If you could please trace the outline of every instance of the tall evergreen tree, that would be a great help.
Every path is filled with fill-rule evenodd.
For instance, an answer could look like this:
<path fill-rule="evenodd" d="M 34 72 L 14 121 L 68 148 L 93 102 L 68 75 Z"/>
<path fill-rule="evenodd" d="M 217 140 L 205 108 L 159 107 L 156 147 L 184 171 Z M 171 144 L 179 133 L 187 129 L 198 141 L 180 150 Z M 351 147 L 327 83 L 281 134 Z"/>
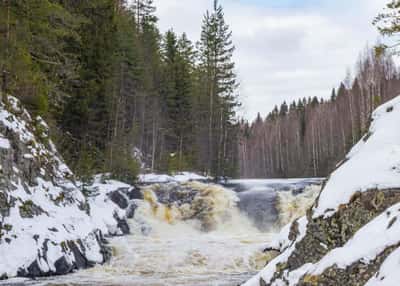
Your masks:
<path fill-rule="evenodd" d="M 227 140 L 235 119 L 235 109 L 238 105 L 237 96 L 237 86 L 236 75 L 234 71 L 235 66 L 232 58 L 235 48 L 232 42 L 232 33 L 224 18 L 224 14 L 222 6 L 215 0 L 214 3 L 214 8 L 211 13 L 207 11 L 204 17 L 200 43 L 199 48 L 201 65 L 204 75 L 204 83 L 206 91 L 204 96 L 209 100 L 208 111 L 208 137 L 207 164 L 207 172 L 211 173 L 217 176 L 224 175 L 226 169 L 230 163 L 225 160 Z"/>
<path fill-rule="evenodd" d="M 164 99 L 166 103 L 169 122 L 168 134 L 167 138 L 169 142 L 170 153 L 177 153 L 170 159 L 175 163 L 169 168 L 181 170 L 188 167 L 188 161 L 192 161 L 194 148 L 189 145 L 193 145 L 193 115 L 192 117 L 194 79 L 193 75 L 194 65 L 194 55 L 193 46 L 184 33 L 179 40 L 173 31 L 168 31 L 164 38 L 163 50 L 164 70 Z"/>

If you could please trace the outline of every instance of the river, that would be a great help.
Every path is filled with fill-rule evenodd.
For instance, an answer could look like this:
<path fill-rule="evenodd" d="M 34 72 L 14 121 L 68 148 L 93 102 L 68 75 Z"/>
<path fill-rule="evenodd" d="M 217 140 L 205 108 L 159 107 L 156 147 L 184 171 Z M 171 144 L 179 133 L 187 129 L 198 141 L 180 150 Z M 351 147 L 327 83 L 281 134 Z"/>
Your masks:
<path fill-rule="evenodd" d="M 224 188 L 220 186 L 191 183 L 182 190 L 180 186 L 148 186 L 143 188 L 144 200 L 138 203 L 134 218 L 130 221 L 131 235 L 109 239 L 113 250 L 113 257 L 109 263 L 69 275 L 36 280 L 10 280 L 7 285 L 52 285 L 149 286 L 168 286 L 172 285 L 199 286 L 228 286 L 237 285 L 249 278 L 264 266 L 267 258 L 263 251 L 266 245 L 282 226 L 303 214 L 318 194 L 320 179 L 290 179 L 286 180 L 233 180 L 226 183 Z M 196 194 L 192 189 L 200 190 Z"/>

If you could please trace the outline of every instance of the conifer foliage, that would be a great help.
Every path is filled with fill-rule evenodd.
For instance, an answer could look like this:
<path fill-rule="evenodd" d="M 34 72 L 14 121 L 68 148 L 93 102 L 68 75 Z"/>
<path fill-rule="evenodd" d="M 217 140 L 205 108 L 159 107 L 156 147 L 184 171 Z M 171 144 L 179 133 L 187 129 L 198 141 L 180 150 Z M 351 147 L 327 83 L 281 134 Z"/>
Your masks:
<path fill-rule="evenodd" d="M 0 5 L 0 47 L 1 91 L 15 95 L 35 114 L 44 116 L 50 124 L 52 135 L 70 166 L 83 177 L 99 172 L 110 172 L 120 179 L 133 180 L 139 168 L 136 158 L 139 153 L 147 168 L 153 171 L 168 171 L 191 170 L 205 172 L 213 176 L 233 175 L 237 170 L 237 134 L 239 130 L 235 112 L 237 105 L 237 86 L 232 55 L 234 51 L 229 26 L 225 23 L 223 10 L 216 0 L 213 11 L 206 13 L 198 48 L 189 40 L 186 34 L 178 35 L 171 29 L 163 36 L 157 26 L 156 8 L 152 0 L 99 0 L 87 1 L 65 0 L 1 0 Z"/>
<path fill-rule="evenodd" d="M 202 73 L 202 83 L 205 89 L 202 100 L 205 100 L 204 105 L 208 106 L 207 118 L 203 120 L 209 124 L 205 129 L 206 133 L 202 137 L 208 138 L 207 143 L 207 149 L 202 158 L 204 158 L 208 173 L 223 174 L 231 172 L 233 170 L 227 171 L 235 164 L 231 164 L 235 159 L 233 154 L 228 153 L 233 148 L 229 146 L 228 138 L 233 141 L 236 132 L 235 125 L 235 109 L 239 105 L 237 91 L 238 86 L 234 69 L 235 67 L 232 57 L 235 48 L 232 42 L 232 33 L 229 28 L 224 19 L 224 12 L 222 6 L 215 0 L 214 3 L 214 8 L 211 13 L 207 11 L 204 17 L 200 43 L 199 41 L 200 66 Z"/>

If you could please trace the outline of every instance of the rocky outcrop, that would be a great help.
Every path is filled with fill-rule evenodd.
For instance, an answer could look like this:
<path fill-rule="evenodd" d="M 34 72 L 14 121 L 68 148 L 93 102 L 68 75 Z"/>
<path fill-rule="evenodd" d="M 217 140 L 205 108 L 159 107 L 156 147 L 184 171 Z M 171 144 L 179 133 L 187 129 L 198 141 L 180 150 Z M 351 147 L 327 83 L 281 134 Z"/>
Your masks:
<path fill-rule="evenodd" d="M 295 271 L 305 265 L 310 264 L 316 264 L 333 250 L 342 247 L 353 237 L 356 232 L 390 207 L 400 202 L 400 189 L 389 189 L 387 190 L 372 190 L 361 193 L 356 193 L 349 203 L 341 206 L 339 210 L 332 216 L 328 218 L 312 218 L 310 211 L 307 219 L 307 227 L 305 235 L 301 240 L 296 240 L 299 232 L 297 222 L 293 223 L 291 227 L 288 239 L 295 247 L 285 261 L 276 265 L 273 278 L 268 284 L 260 277 L 260 285 L 275 285 L 279 281 L 286 281 L 287 285 L 291 285 L 287 279 L 287 273 Z M 317 275 L 304 274 L 295 285 L 305 285 L 309 286 L 320 285 L 363 285 L 376 274 L 385 258 L 400 245 L 399 243 L 386 248 L 381 252 L 371 261 L 367 263 L 361 259 L 354 262 L 343 269 L 335 265 L 330 266 L 321 273 Z M 393 217 L 389 222 L 387 226 L 389 229 L 397 221 L 397 217 Z M 267 252 L 274 252 L 274 249 L 267 249 Z M 281 249 L 282 254 L 287 249 Z"/>
<path fill-rule="evenodd" d="M 380 107 L 374 112 L 372 125 L 369 132 L 351 151 L 344 162 L 329 178 L 312 208 L 308 211 L 307 215 L 283 230 L 278 239 L 266 251 L 280 251 L 260 273 L 243 285 L 249 286 L 280 285 L 329 286 L 340 285 L 344 286 L 365 285 L 371 286 L 382 285 L 394 285 L 392 281 L 400 281 L 400 274 L 396 270 L 400 265 L 393 262 L 400 245 L 400 178 L 397 170 L 400 165 L 400 154 L 398 150 L 400 143 L 400 137 L 397 127 L 400 117 L 400 96 Z M 393 268 L 388 273 L 388 265 Z"/>
<path fill-rule="evenodd" d="M 110 258 L 111 252 L 104 237 L 108 235 L 117 235 L 129 232 L 129 228 L 125 220 L 127 211 L 113 199 L 120 193 L 125 193 L 127 186 L 119 191 L 120 185 L 112 185 L 98 193 L 92 192 L 86 197 L 74 182 L 72 173 L 62 160 L 49 137 L 47 124 L 39 117 L 32 118 L 26 110 L 22 108 L 18 100 L 9 96 L 0 106 L 0 272 L 1 279 L 17 276 L 30 277 L 65 274 L 77 269 L 86 268 L 98 263 L 103 263 Z M 128 186 L 128 191 L 132 191 L 132 187 Z"/>

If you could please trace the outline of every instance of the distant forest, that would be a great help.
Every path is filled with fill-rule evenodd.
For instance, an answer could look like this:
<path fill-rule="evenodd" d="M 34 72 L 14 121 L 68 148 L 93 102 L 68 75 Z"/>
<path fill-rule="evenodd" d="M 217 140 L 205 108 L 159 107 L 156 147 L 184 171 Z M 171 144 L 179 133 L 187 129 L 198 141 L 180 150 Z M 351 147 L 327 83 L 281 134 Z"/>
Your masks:
<path fill-rule="evenodd" d="M 355 74 L 353 78 L 349 73 L 344 81 L 339 85 L 338 89 L 333 89 L 329 100 L 315 98 L 305 98 L 289 103 L 284 102 L 280 107 L 276 106 L 272 112 L 264 119 L 259 114 L 257 118 L 252 124 L 242 121 L 239 148 L 240 176 L 248 178 L 284 177 L 323 177 L 328 175 L 344 157 L 354 144 L 358 142 L 367 131 L 371 120 L 371 114 L 376 107 L 400 94 L 400 74 L 391 57 L 386 52 L 376 56 L 376 49 L 366 48 L 357 61 Z"/>
<path fill-rule="evenodd" d="M 234 176 L 238 174 L 238 160 L 237 153 L 239 126 L 235 112 L 238 105 L 237 83 L 232 55 L 235 49 L 232 40 L 232 33 L 224 18 L 223 8 L 215 0 L 213 9 L 204 13 L 201 36 L 195 44 L 184 34 L 178 35 L 172 30 L 161 35 L 157 25 L 156 8 L 151 0 L 134 0 L 128 5 L 124 0 L 1 0 L 0 5 L 0 48 L 1 92 L 17 96 L 33 114 L 43 116 L 50 125 L 51 134 L 63 156 L 75 172 L 83 178 L 98 172 L 110 172 L 120 179 L 133 180 L 139 169 L 139 161 L 149 171 L 172 172 L 182 170 L 194 170 L 216 176 Z"/>

